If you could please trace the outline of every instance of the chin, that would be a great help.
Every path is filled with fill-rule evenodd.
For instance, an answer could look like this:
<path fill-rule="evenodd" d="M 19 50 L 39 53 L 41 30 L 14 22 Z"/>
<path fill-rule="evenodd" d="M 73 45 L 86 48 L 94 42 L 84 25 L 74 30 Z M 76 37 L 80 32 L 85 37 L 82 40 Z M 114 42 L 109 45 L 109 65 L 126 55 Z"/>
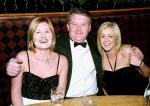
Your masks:
<path fill-rule="evenodd" d="M 105 52 L 108 52 L 112 49 L 104 49 Z"/>
<path fill-rule="evenodd" d="M 41 47 L 41 49 L 46 50 L 46 49 L 50 49 L 49 45 L 47 48 L 47 46 L 45 47 Z"/>
<path fill-rule="evenodd" d="M 83 38 L 77 38 L 76 41 L 81 42 L 85 41 L 84 40 Z"/>

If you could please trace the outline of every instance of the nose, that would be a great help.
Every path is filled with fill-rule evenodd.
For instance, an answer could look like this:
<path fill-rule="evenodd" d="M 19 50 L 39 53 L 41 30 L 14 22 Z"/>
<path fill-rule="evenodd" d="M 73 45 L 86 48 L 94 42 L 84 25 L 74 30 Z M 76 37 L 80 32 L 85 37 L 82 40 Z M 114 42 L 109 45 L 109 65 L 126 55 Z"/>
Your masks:
<path fill-rule="evenodd" d="M 104 41 L 108 41 L 109 40 L 107 36 L 106 38 L 105 36 Z"/>
<path fill-rule="evenodd" d="M 46 37 L 45 33 L 43 31 L 41 34 L 42 38 Z"/>
<path fill-rule="evenodd" d="M 80 31 L 81 30 L 81 26 L 79 24 L 77 27 L 77 31 Z"/>

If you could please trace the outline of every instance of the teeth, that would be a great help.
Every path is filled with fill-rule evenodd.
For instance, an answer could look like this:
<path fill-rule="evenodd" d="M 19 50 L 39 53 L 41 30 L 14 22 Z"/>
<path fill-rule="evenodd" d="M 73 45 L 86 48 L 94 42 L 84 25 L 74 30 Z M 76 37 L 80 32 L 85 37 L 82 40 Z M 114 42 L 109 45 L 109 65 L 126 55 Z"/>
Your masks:
<path fill-rule="evenodd" d="M 110 44 L 105 44 L 103 45 L 108 46 Z"/>
<path fill-rule="evenodd" d="M 45 43 L 49 40 L 45 39 L 43 40 L 38 41 L 41 43 Z"/>

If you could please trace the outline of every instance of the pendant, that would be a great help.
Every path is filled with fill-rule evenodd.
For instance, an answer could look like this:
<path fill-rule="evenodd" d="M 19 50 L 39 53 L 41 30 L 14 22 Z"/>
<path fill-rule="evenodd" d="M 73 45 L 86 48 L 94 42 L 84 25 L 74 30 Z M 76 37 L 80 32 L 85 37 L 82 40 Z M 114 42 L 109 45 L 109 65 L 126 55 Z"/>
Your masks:
<path fill-rule="evenodd" d="M 49 64 L 49 60 L 48 59 L 44 60 L 45 62 L 43 63 L 48 64 Z"/>

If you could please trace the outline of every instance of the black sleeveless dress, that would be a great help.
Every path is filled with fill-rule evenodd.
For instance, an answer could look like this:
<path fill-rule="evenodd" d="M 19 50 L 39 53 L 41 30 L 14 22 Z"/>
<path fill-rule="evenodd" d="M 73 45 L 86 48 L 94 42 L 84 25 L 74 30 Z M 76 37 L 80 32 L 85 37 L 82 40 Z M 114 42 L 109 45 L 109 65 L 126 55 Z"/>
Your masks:
<path fill-rule="evenodd" d="M 122 68 L 113 72 L 105 70 L 104 73 L 103 79 L 104 83 L 104 87 L 108 94 L 109 95 L 143 95 L 148 82 L 147 78 L 142 77 L 138 71 L 138 70 L 133 67 L 125 67 L 123 68 Z"/>
<path fill-rule="evenodd" d="M 49 100 L 50 98 L 50 92 L 51 88 L 56 87 L 57 87 L 59 78 L 59 74 L 58 76 L 57 73 L 56 74 L 56 75 L 50 77 L 44 78 L 42 78 L 38 76 L 31 73 L 30 68 L 29 56 L 27 52 L 28 61 L 29 71 L 30 72 L 25 72 L 23 73 L 22 86 L 22 96 L 26 98 L 38 100 Z M 59 55 L 57 67 L 57 71 L 55 72 L 59 71 L 58 70 L 59 62 L 60 55 Z"/>

